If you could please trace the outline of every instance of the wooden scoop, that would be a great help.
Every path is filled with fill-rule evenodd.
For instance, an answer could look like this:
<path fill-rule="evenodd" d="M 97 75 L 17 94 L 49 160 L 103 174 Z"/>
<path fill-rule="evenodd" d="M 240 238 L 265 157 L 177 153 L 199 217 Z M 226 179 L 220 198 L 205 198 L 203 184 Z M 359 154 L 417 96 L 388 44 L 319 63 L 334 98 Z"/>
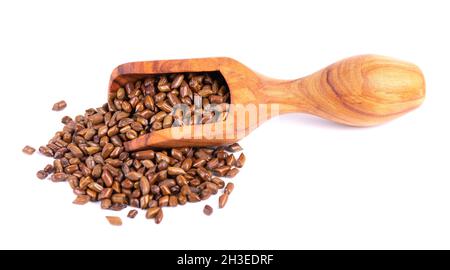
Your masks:
<path fill-rule="evenodd" d="M 213 58 L 178 60 L 134 62 L 118 66 L 112 73 L 108 90 L 112 93 L 129 81 L 134 82 L 152 74 L 219 71 L 228 85 L 232 104 L 267 104 L 268 106 L 277 105 L 279 114 L 298 112 L 311 114 L 346 125 L 362 127 L 380 124 L 397 117 L 417 107 L 423 102 L 425 95 L 425 82 L 421 70 L 413 64 L 378 55 L 361 55 L 342 60 L 306 77 L 294 80 L 276 80 L 258 74 L 232 58 Z M 226 122 L 222 122 L 220 127 L 210 124 L 190 126 L 173 127 L 152 132 L 125 143 L 125 148 L 129 151 L 155 147 L 208 146 L 228 144 L 236 142 L 262 123 L 237 125 L 226 131 Z M 197 132 L 196 135 L 179 138 L 179 134 L 193 134 L 194 128 Z M 222 136 L 210 136 L 210 130 L 224 135 Z"/>

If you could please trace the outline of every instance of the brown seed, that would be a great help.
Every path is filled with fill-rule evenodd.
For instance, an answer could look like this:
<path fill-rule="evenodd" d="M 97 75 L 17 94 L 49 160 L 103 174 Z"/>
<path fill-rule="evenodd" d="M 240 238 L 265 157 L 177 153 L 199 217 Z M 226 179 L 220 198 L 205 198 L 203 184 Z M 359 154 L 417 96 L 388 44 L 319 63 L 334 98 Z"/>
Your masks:
<path fill-rule="evenodd" d="M 234 184 L 232 182 L 228 182 L 230 183 L 227 183 L 226 188 L 225 186 L 224 192 L 228 194 L 232 194 L 231 193 L 234 189 Z"/>
<path fill-rule="evenodd" d="M 219 166 L 219 162 L 218 158 L 214 158 L 212 159 L 207 163 L 206 167 L 210 170 L 212 170 L 218 167 Z"/>
<path fill-rule="evenodd" d="M 184 75 L 182 74 L 178 74 L 173 80 L 171 84 L 171 89 L 174 89 L 180 87 L 181 84 L 184 78 Z"/>
<path fill-rule="evenodd" d="M 226 177 L 228 177 L 232 178 L 238 174 L 239 173 L 239 169 L 235 168 L 231 169 L 231 170 L 227 172 Z"/>
<path fill-rule="evenodd" d="M 210 216 L 213 212 L 213 208 L 211 206 L 207 205 L 205 205 L 203 211 L 204 214 L 208 216 Z"/>
<path fill-rule="evenodd" d="M 204 189 L 203 191 L 202 189 L 200 196 L 201 200 L 206 200 L 211 196 L 212 192 L 208 189 Z"/>
<path fill-rule="evenodd" d="M 111 187 L 113 184 L 113 177 L 109 170 L 107 169 L 103 169 L 101 176 L 101 178 L 103 181 L 106 187 Z"/>
<path fill-rule="evenodd" d="M 219 167 L 215 169 L 214 170 L 215 174 L 221 176 L 225 176 L 231 168 L 230 166 L 222 166 L 220 167 Z"/>
<path fill-rule="evenodd" d="M 208 171 L 204 168 L 203 167 L 199 167 L 196 172 L 197 172 L 197 176 L 198 174 L 203 180 L 208 181 L 211 179 L 211 175 L 209 171 Z"/>
<path fill-rule="evenodd" d="M 181 168 L 177 167 L 168 167 L 168 169 L 167 170 L 169 175 L 175 176 L 187 173 Z"/>
<path fill-rule="evenodd" d="M 32 147 L 28 145 L 27 145 L 22 149 L 23 153 L 30 155 L 31 155 L 35 152 L 35 148 Z"/>
<path fill-rule="evenodd" d="M 49 164 L 47 164 L 44 169 L 44 170 L 46 173 L 50 173 L 54 172 L 54 168 L 53 165 Z"/>
<path fill-rule="evenodd" d="M 140 207 L 143 209 L 149 208 L 148 207 L 148 205 L 151 199 L 150 195 L 143 195 L 145 196 L 141 196 L 140 200 L 139 198 Z"/>
<path fill-rule="evenodd" d="M 152 208 L 148 208 L 146 214 L 146 218 L 149 219 L 154 218 L 160 210 L 160 207 L 150 207 Z"/>
<path fill-rule="evenodd" d="M 107 135 L 108 137 L 112 137 L 118 134 L 119 134 L 119 129 L 117 125 L 116 125 L 112 127 L 107 130 Z"/>
<path fill-rule="evenodd" d="M 178 204 L 181 205 L 185 205 L 187 201 L 187 197 L 185 195 L 181 194 L 179 194 L 178 197 Z"/>
<path fill-rule="evenodd" d="M 155 164 L 150 160 L 142 160 L 141 163 L 146 169 L 149 169 L 155 166 Z"/>
<path fill-rule="evenodd" d="M 66 124 L 67 124 L 73 121 L 73 120 L 72 118 L 68 116 L 64 116 L 61 120 L 61 123 Z"/>
<path fill-rule="evenodd" d="M 154 200 L 149 201 L 148 206 L 148 208 L 154 207 L 158 207 L 158 201 L 157 203 L 156 199 L 152 199 Z"/>
<path fill-rule="evenodd" d="M 177 206 L 178 202 L 178 201 L 177 197 L 172 195 L 172 196 L 169 197 L 169 201 L 168 205 L 171 207 L 173 207 Z"/>
<path fill-rule="evenodd" d="M 163 210 L 161 209 L 160 208 L 155 217 L 155 222 L 156 224 L 160 224 L 163 218 Z"/>
<path fill-rule="evenodd" d="M 93 125 L 96 125 L 101 123 L 104 121 L 104 117 L 103 114 L 99 113 L 97 113 L 92 115 L 88 117 L 89 121 L 91 121 Z"/>
<path fill-rule="evenodd" d="M 36 174 L 37 177 L 42 180 L 46 178 L 48 175 L 44 170 L 39 170 Z"/>
<path fill-rule="evenodd" d="M 211 180 L 211 181 L 218 186 L 219 190 L 220 189 L 224 188 L 225 184 L 223 180 L 219 178 L 216 177 Z"/>
<path fill-rule="evenodd" d="M 186 158 L 181 165 L 181 167 L 184 171 L 188 171 L 192 166 L 192 158 Z"/>
<path fill-rule="evenodd" d="M 143 151 L 139 151 L 134 153 L 134 158 L 140 160 L 147 160 L 154 159 L 155 155 L 155 152 L 152 150 L 147 150 Z"/>
<path fill-rule="evenodd" d="M 89 184 L 88 187 L 94 191 L 97 192 L 101 192 L 103 189 L 103 187 L 99 184 L 95 182 L 93 182 Z"/>
<path fill-rule="evenodd" d="M 111 207 L 112 203 L 110 199 L 105 199 L 101 200 L 101 208 L 104 209 L 109 209 Z"/>
<path fill-rule="evenodd" d="M 233 154 L 229 155 L 226 159 L 226 162 L 227 166 L 235 166 L 236 162 L 236 160 Z"/>
<path fill-rule="evenodd" d="M 60 172 L 56 173 L 54 173 L 51 178 L 52 181 L 54 182 L 58 182 L 65 181 L 67 178 L 67 174 Z"/>
<path fill-rule="evenodd" d="M 111 197 L 113 192 L 112 188 L 103 188 L 100 192 L 98 196 L 98 200 L 101 200 L 106 199 Z"/>
<path fill-rule="evenodd" d="M 159 194 L 160 192 L 160 190 L 159 186 L 155 185 L 152 185 L 151 188 L 151 193 L 155 195 Z"/>
<path fill-rule="evenodd" d="M 241 151 L 243 150 L 241 146 L 237 143 L 235 143 L 228 146 L 228 151 L 232 152 L 236 152 Z"/>
<path fill-rule="evenodd" d="M 170 104 L 170 105 L 174 106 L 178 104 L 181 104 L 181 102 L 179 98 L 173 93 L 168 93 L 167 96 L 168 100 Z"/>
<path fill-rule="evenodd" d="M 226 193 L 222 194 L 219 198 L 219 208 L 223 208 L 226 204 L 228 199 L 228 193 Z"/>
<path fill-rule="evenodd" d="M 244 166 L 246 158 L 244 154 L 245 153 L 241 153 L 239 157 L 236 162 L 236 167 L 241 168 Z"/>
<path fill-rule="evenodd" d="M 57 102 L 53 105 L 52 110 L 56 111 L 60 111 L 64 109 L 65 107 L 66 109 L 67 104 L 64 100 L 60 100 L 62 101 Z"/>
<path fill-rule="evenodd" d="M 45 146 L 41 146 L 40 148 L 39 146 L 39 152 L 44 155 L 48 157 L 53 157 L 53 152 L 50 148 Z"/>
<path fill-rule="evenodd" d="M 169 195 L 164 195 L 166 196 L 162 196 L 160 199 L 159 197 L 158 203 L 159 207 L 166 206 L 168 205 L 169 201 Z"/>
<path fill-rule="evenodd" d="M 166 116 L 163 120 L 162 127 L 165 128 L 170 128 L 172 126 L 173 120 L 173 116 L 169 114 L 169 115 Z"/>
<path fill-rule="evenodd" d="M 194 163 L 193 161 L 192 167 L 193 167 L 197 168 L 202 167 L 207 163 L 206 159 L 197 159 L 197 161 L 196 159 Z"/>
<path fill-rule="evenodd" d="M 89 184 L 93 182 L 93 179 L 89 176 L 87 177 L 82 177 L 79 182 L 79 186 L 82 190 L 83 189 L 87 188 Z"/>
<path fill-rule="evenodd" d="M 210 89 L 203 89 L 199 91 L 198 94 L 203 97 L 209 97 L 212 93 L 213 95 L 213 91 Z"/>
<path fill-rule="evenodd" d="M 120 217 L 114 216 L 106 216 L 106 218 L 111 225 L 116 226 L 120 226 L 122 225 L 122 221 Z"/>
<path fill-rule="evenodd" d="M 135 171 L 129 173 L 125 176 L 129 179 L 133 181 L 137 181 L 140 180 L 143 175 L 141 175 L 143 174 Z"/>
<path fill-rule="evenodd" d="M 90 196 L 86 195 L 78 195 L 74 201 L 73 200 L 73 204 L 83 205 L 89 202 L 90 200 Z"/>
<path fill-rule="evenodd" d="M 123 204 L 127 202 L 127 198 L 126 194 L 122 193 L 116 193 L 118 194 L 113 194 L 111 198 L 111 200 L 114 204 L 115 203 Z"/>
<path fill-rule="evenodd" d="M 134 209 L 132 210 L 130 210 L 127 216 L 127 217 L 131 218 L 135 218 L 138 213 L 138 211 Z"/>
<path fill-rule="evenodd" d="M 148 95 L 144 98 L 144 106 L 149 109 L 153 111 L 155 108 L 155 103 L 152 97 Z"/>
<path fill-rule="evenodd" d="M 116 93 L 116 98 L 120 99 L 120 100 L 124 99 L 125 95 L 125 89 L 121 87 L 121 88 L 118 89 Z"/>
<path fill-rule="evenodd" d="M 192 192 L 188 194 L 187 197 L 189 202 L 199 202 L 201 200 L 198 194 Z"/>
<path fill-rule="evenodd" d="M 127 205 L 125 204 L 115 203 L 108 209 L 115 211 L 120 211 L 127 207 Z"/>
<path fill-rule="evenodd" d="M 146 176 L 142 176 L 140 179 L 139 185 L 141 190 L 142 195 L 146 195 L 149 194 L 150 190 L 150 184 Z"/>
<path fill-rule="evenodd" d="M 91 189 L 87 189 L 86 192 L 87 195 L 90 195 L 88 196 L 92 199 L 90 200 L 96 201 L 97 199 L 96 200 L 97 196 L 97 192 Z"/>

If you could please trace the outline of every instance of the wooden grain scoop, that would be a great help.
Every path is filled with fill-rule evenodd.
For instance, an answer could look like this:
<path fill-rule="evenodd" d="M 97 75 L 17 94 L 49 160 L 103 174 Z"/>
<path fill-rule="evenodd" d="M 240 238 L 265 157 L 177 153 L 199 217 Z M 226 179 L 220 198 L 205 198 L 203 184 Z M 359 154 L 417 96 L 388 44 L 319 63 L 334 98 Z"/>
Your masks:
<path fill-rule="evenodd" d="M 346 125 L 362 127 L 376 125 L 397 117 L 417 107 L 423 102 L 425 95 L 425 83 L 423 75 L 419 68 L 413 64 L 386 57 L 371 55 L 361 55 L 342 60 L 306 77 L 294 80 L 279 80 L 268 78 L 256 73 L 237 61 L 230 58 L 213 58 L 159 61 L 133 62 L 118 66 L 112 73 L 108 90 L 112 93 L 129 81 L 134 82 L 152 74 L 219 71 L 228 85 L 232 104 L 238 104 L 236 114 L 228 115 L 227 121 L 213 124 L 173 127 L 152 132 L 125 143 L 125 148 L 130 151 L 153 147 L 209 146 L 233 143 L 245 136 L 264 121 L 278 114 L 298 112 L 311 114 Z M 259 121 L 250 121 L 255 112 L 245 111 L 240 120 L 236 115 L 248 106 L 255 109 Z"/>

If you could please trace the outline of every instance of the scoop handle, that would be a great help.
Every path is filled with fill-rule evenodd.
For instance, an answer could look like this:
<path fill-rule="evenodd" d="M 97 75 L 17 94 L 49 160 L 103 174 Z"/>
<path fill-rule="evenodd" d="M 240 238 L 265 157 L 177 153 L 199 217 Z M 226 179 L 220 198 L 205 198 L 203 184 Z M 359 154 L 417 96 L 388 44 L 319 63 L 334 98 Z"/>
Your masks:
<path fill-rule="evenodd" d="M 267 102 L 279 104 L 281 113 L 298 112 L 305 112 L 340 123 L 353 126 L 370 126 L 382 123 L 399 116 L 419 106 L 425 98 L 425 81 L 422 72 L 416 65 L 406 62 L 387 57 L 372 55 L 362 55 L 345 59 L 335 63 L 309 76 L 300 79 L 289 81 L 280 81 L 264 78 L 264 88 L 260 90 Z"/>

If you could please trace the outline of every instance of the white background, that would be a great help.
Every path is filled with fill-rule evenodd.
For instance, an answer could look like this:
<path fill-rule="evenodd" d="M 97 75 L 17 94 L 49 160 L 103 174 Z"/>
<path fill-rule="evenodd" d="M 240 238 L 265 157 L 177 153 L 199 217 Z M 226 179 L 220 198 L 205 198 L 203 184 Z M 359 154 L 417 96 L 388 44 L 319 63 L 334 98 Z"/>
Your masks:
<path fill-rule="evenodd" d="M 450 249 L 450 243 L 449 118 L 450 114 L 449 67 L 449 8 L 442 1 L 167 1 L 0 1 L 1 142 L 0 207 L 0 248 L 67 249 L 99 248 L 106 249 L 409 249 Z M 307 75 L 341 58 L 364 53 L 373 53 L 395 57 L 413 62 L 423 69 L 427 84 L 427 97 L 423 106 L 399 119 L 378 127 L 361 129 L 344 127 L 307 115 L 286 115 L 268 122 L 242 141 L 248 163 L 234 180 L 236 187 L 225 209 L 217 209 L 217 196 L 207 202 L 216 208 L 212 216 L 207 217 L 201 212 L 205 202 L 165 210 L 163 223 L 157 227 L 152 220 L 146 220 L 142 211 L 133 221 L 125 217 L 129 209 L 119 212 L 125 224 L 119 228 L 109 225 L 104 216 L 117 213 L 103 210 L 97 205 L 76 206 L 71 203 L 74 197 L 68 184 L 37 180 L 35 173 L 51 160 L 38 154 L 29 157 L 20 152 L 25 144 L 39 148 L 61 127 L 60 118 L 67 114 L 73 116 L 105 102 L 107 85 L 111 71 L 117 65 L 128 61 L 220 56 L 233 57 L 260 73 L 280 79 L 292 79 Z M 52 103 L 64 98 L 69 106 L 62 112 L 51 112 Z"/>

